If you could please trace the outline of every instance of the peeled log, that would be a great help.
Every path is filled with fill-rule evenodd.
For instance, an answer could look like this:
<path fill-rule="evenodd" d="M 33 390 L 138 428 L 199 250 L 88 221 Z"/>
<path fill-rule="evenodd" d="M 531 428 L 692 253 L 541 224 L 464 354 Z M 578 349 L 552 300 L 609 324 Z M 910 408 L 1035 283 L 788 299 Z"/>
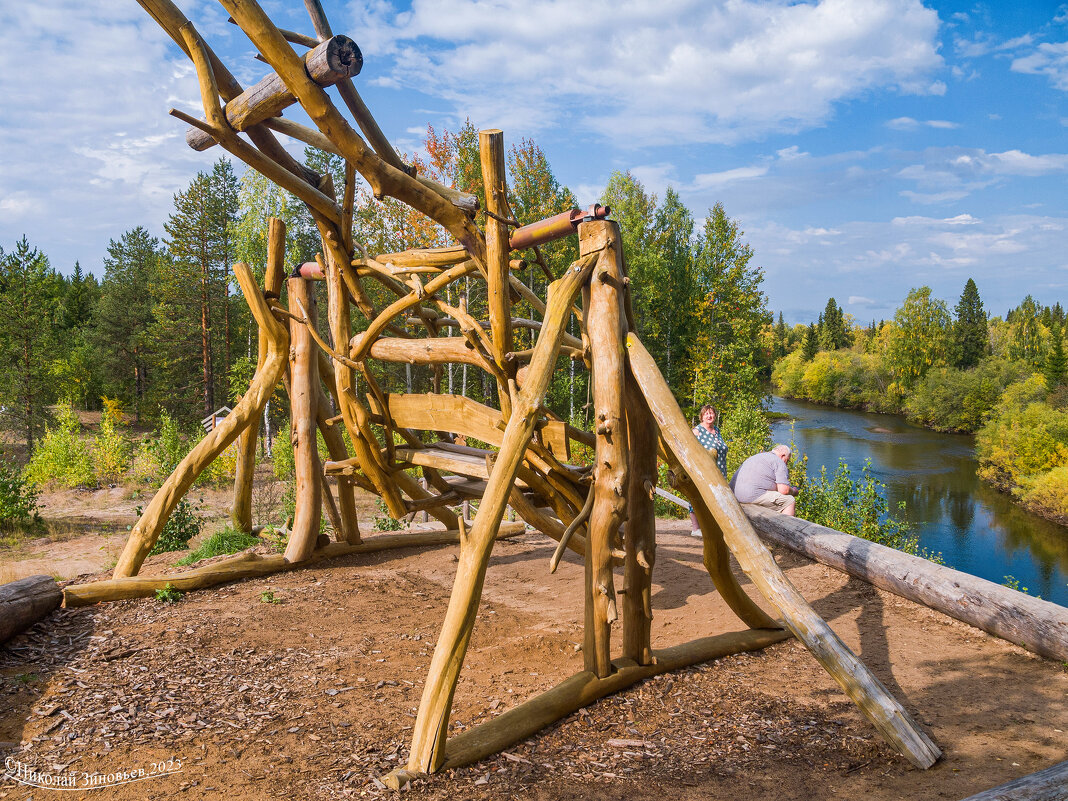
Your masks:
<path fill-rule="evenodd" d="M 52 577 L 45 575 L 37 575 L 0 585 L 0 644 L 26 629 L 60 606 L 63 598 L 62 592 Z"/>
<path fill-rule="evenodd" d="M 829 528 L 745 504 L 743 508 L 760 535 L 817 561 L 1002 638 L 1043 656 L 1059 660 L 1068 660 L 1068 608 L 1042 600 L 977 577 Z"/>
<path fill-rule="evenodd" d="M 289 106 L 294 104 L 296 100 L 277 73 L 272 73 L 227 103 L 224 112 L 227 121 L 235 131 L 242 131 L 269 118 L 276 116 Z M 307 53 L 305 57 L 306 70 L 310 78 L 322 87 L 334 85 L 341 80 L 358 75 L 362 68 L 363 61 L 360 49 L 349 37 L 339 35 L 327 40 Z M 208 133 L 192 127 L 186 133 L 187 144 L 196 151 L 204 151 L 217 143 Z"/>
<path fill-rule="evenodd" d="M 1068 796 L 1068 761 L 1064 761 L 1042 771 L 1025 776 L 994 788 L 968 797 L 965 801 L 1064 801 Z"/>

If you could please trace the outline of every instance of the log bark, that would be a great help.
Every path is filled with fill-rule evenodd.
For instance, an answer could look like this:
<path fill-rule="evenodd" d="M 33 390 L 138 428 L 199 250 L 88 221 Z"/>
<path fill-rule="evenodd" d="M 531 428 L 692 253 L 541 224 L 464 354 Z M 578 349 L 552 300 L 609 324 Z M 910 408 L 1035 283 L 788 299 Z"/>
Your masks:
<path fill-rule="evenodd" d="M 689 476 L 722 530 L 726 542 L 736 557 L 741 568 L 767 600 L 779 610 L 787 626 L 835 679 L 860 710 L 888 741 L 918 767 L 929 768 L 940 758 L 941 752 L 882 684 L 813 610 L 776 564 L 769 551 L 763 546 L 709 453 L 698 443 L 654 361 L 636 336 L 629 334 L 627 340 L 631 367 L 667 445 Z"/>
<path fill-rule="evenodd" d="M 629 463 L 627 481 L 627 514 L 624 542 L 625 549 L 623 615 L 623 656 L 643 666 L 651 662 L 652 574 L 656 554 L 654 501 L 650 489 L 657 484 L 657 442 L 655 424 L 632 376 L 628 375 L 625 388 Z"/>
<path fill-rule="evenodd" d="M 236 530 L 249 533 L 253 527 L 251 501 L 256 459 L 256 449 L 259 430 L 262 419 L 262 412 L 254 411 L 250 416 L 248 425 L 239 437 L 238 456 L 235 468 L 234 498 L 230 514 L 231 522 Z M 265 293 L 277 296 L 284 278 L 285 222 L 277 218 L 270 218 L 268 228 L 268 253 L 265 280 Z M 258 346 L 257 372 L 262 369 L 267 357 L 269 339 L 263 331 L 258 331 Z"/>
<path fill-rule="evenodd" d="M 62 601 L 62 592 L 52 577 L 44 575 L 36 575 L 0 585 L 0 644 L 27 629 L 56 609 Z"/>
<path fill-rule="evenodd" d="M 289 336 L 286 328 L 274 318 L 248 266 L 239 262 L 234 265 L 234 274 L 260 330 L 267 333 L 269 345 L 267 358 L 262 369 L 256 373 L 248 391 L 230 414 L 189 452 L 160 488 L 131 532 L 114 572 L 116 578 L 135 575 L 154 545 L 164 525 L 177 504 L 203 470 L 236 439 L 248 424 L 253 412 L 261 412 L 285 371 L 289 346 Z"/>
<path fill-rule="evenodd" d="M 495 129 L 479 131 L 480 159 L 487 209 L 493 216 L 486 215 L 486 261 L 488 285 L 487 299 L 493 347 L 493 357 L 498 367 L 514 378 L 516 367 L 506 363 L 505 355 L 513 349 L 509 287 L 510 267 L 508 227 L 499 219 L 508 216 L 507 189 L 505 181 L 505 160 L 503 131 Z M 505 386 L 498 389 L 506 394 L 509 389 Z"/>
<path fill-rule="evenodd" d="M 1020 778 L 983 792 L 970 796 L 962 801 L 1065 801 L 1068 797 L 1068 761 L 1064 761 L 1044 770 Z"/>
<path fill-rule="evenodd" d="M 305 325 L 293 321 L 290 327 L 291 346 L 289 356 L 291 383 L 291 439 L 293 446 L 295 477 L 295 508 L 294 519 L 284 557 L 294 563 L 303 561 L 314 551 L 322 517 L 322 472 L 317 451 L 316 422 L 319 388 L 317 346 Z M 309 325 L 314 325 L 317 317 L 313 283 L 303 278 L 290 278 L 287 282 L 290 312 L 303 317 L 307 313 Z"/>
<path fill-rule="evenodd" d="M 244 553 L 179 574 L 158 576 L 135 576 L 68 586 L 63 591 L 64 607 L 79 607 L 101 602 L 150 597 L 170 583 L 178 591 L 186 592 L 246 578 L 286 571 L 335 557 L 409 547 L 422 547 L 457 544 L 461 541 L 458 528 L 446 531 L 376 536 L 356 544 L 333 542 L 313 552 L 309 558 L 299 565 L 286 560 L 285 555 Z M 513 536 L 525 530 L 523 524 L 503 521 L 497 534 L 498 539 Z"/>
<path fill-rule="evenodd" d="M 224 109 L 226 121 L 235 131 L 243 131 L 252 126 L 278 114 L 295 103 L 296 99 L 276 73 L 272 73 L 228 102 Z M 359 48 L 348 36 L 336 36 L 316 46 L 303 56 L 308 76 L 320 86 L 331 86 L 343 79 L 358 75 L 362 68 L 363 58 Z M 194 127 L 186 132 L 186 143 L 194 150 L 205 151 L 217 143 L 208 133 Z"/>
<path fill-rule="evenodd" d="M 760 535 L 766 539 L 785 546 L 812 559 L 870 583 L 879 588 L 921 604 L 1046 657 L 1062 661 L 1068 660 L 1068 609 L 971 575 L 801 519 L 791 518 L 750 505 L 744 505 L 743 509 Z"/>
<path fill-rule="evenodd" d="M 550 381 L 572 299 L 587 278 L 593 266 L 593 258 L 585 258 L 569 267 L 565 275 L 550 286 L 549 310 L 531 367 L 531 377 L 518 396 L 515 407 L 506 427 L 501 447 L 476 519 L 462 547 L 453 590 L 426 681 L 414 730 L 408 766 L 412 771 L 433 772 L 441 766 L 454 692 L 473 628 L 483 585 L 491 546 L 526 447 L 532 437 L 541 404 Z"/>
<path fill-rule="evenodd" d="M 622 256 L 618 225 L 613 222 L 595 221 L 579 225 L 580 255 L 599 253 L 598 260 L 590 283 L 587 332 L 592 356 L 593 399 L 596 430 L 596 464 L 592 491 L 594 499 L 588 527 L 585 566 L 585 625 L 583 654 L 586 669 L 603 679 L 611 670 L 611 625 L 618 618 L 611 552 L 618 547 L 619 529 L 626 517 L 628 443 L 624 403 L 624 365 L 623 338 L 626 331 L 622 294 Z"/>

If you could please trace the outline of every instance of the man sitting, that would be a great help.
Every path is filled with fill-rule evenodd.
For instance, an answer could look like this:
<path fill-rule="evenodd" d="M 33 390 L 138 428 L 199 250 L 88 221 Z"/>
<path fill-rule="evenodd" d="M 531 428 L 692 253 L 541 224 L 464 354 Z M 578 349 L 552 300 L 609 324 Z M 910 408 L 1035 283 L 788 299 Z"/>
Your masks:
<path fill-rule="evenodd" d="M 791 454 L 790 447 L 779 444 L 770 451 L 757 454 L 746 459 L 728 482 L 740 503 L 750 503 L 776 510 L 786 515 L 795 516 L 795 497 L 800 489 L 789 484 L 787 467 Z"/>

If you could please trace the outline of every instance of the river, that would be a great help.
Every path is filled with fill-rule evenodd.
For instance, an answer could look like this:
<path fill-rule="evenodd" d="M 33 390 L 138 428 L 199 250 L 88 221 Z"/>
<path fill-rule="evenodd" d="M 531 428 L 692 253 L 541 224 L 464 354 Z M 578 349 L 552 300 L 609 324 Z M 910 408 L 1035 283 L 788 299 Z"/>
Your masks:
<path fill-rule="evenodd" d="M 807 454 L 809 475 L 817 474 L 824 464 L 831 475 L 842 458 L 856 476 L 869 458 L 874 476 L 887 487 L 887 498 L 893 511 L 904 500 L 907 516 L 925 549 L 941 553 L 947 566 L 1002 584 L 1011 575 L 1032 594 L 1068 607 L 1068 529 L 1029 513 L 977 478 L 972 436 L 943 434 L 909 424 L 902 417 L 857 412 L 775 397 L 771 409 L 789 415 L 793 421 L 793 440 L 798 451 Z M 774 442 L 791 443 L 791 419 L 775 421 L 772 428 Z"/>

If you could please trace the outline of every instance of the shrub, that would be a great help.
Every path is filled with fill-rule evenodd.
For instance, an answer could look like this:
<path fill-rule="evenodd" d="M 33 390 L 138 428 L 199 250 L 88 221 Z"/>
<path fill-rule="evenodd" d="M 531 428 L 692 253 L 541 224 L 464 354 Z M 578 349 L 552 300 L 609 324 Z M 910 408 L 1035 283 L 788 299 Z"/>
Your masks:
<path fill-rule="evenodd" d="M 1029 476 L 1021 477 L 1016 493 L 1025 505 L 1045 516 L 1068 522 L 1068 464 L 1062 464 L 1049 471 Z"/>
<path fill-rule="evenodd" d="M 374 530 L 379 531 L 394 531 L 402 529 L 402 523 L 391 516 L 386 505 L 382 499 L 377 499 L 377 505 L 379 510 L 379 514 L 374 523 Z"/>
<path fill-rule="evenodd" d="M 980 463 L 979 476 L 1004 489 L 1010 489 L 1019 484 L 1024 476 L 1036 476 L 1068 463 L 1068 411 L 1056 409 L 1043 402 L 1045 398 L 1045 378 L 1038 373 L 1006 389 L 991 419 L 979 432 L 976 439 L 976 453 Z"/>
<path fill-rule="evenodd" d="M 201 527 L 201 520 L 198 516 L 196 507 L 186 498 L 182 498 L 178 502 L 149 555 L 154 555 L 159 553 L 183 550 L 188 547 L 189 541 L 200 533 Z M 142 514 L 142 508 L 137 506 L 138 517 Z"/>
<path fill-rule="evenodd" d="M 796 515 L 800 518 L 911 554 L 941 562 L 940 556 L 930 554 L 920 549 L 918 538 L 904 518 L 889 514 L 884 485 L 877 481 L 871 473 L 871 462 L 866 460 L 860 478 L 854 479 L 848 466 L 844 461 L 840 462 L 833 476 L 828 476 L 826 466 L 821 467 L 820 475 L 814 479 L 806 476 L 807 456 L 801 456 L 791 466 L 791 482 L 801 488 L 796 505 Z"/>
<path fill-rule="evenodd" d="M 164 587 L 155 591 L 155 600 L 164 603 L 174 603 L 180 600 L 184 593 L 176 589 L 169 581 Z"/>
<path fill-rule="evenodd" d="M 720 423 L 721 434 L 728 445 L 727 464 L 727 476 L 728 480 L 746 458 L 756 453 L 767 450 L 771 447 L 771 429 L 763 408 L 759 401 L 753 399 L 736 404 L 730 412 L 725 413 Z"/>
<path fill-rule="evenodd" d="M 117 426 L 121 421 L 121 412 L 114 402 L 110 403 L 108 399 L 104 397 L 105 409 L 101 419 L 100 430 L 94 441 L 93 452 L 95 473 L 98 483 L 114 483 L 120 480 L 130 468 L 131 444 L 117 431 Z"/>
<path fill-rule="evenodd" d="M 187 454 L 187 448 L 177 423 L 165 410 L 161 409 L 158 425 L 152 435 L 143 441 L 133 460 L 133 477 L 142 483 L 159 486 Z"/>
<path fill-rule="evenodd" d="M 215 533 L 197 548 L 177 562 L 178 565 L 189 565 L 201 560 L 225 554 L 237 553 L 260 543 L 258 537 L 228 527 Z"/>
<path fill-rule="evenodd" d="M 76 413 L 70 405 L 58 407 L 55 425 L 47 427 L 45 435 L 36 448 L 25 473 L 29 480 L 40 486 L 52 483 L 67 487 L 89 486 L 95 483 L 92 462 L 88 448 L 80 436 L 81 427 Z"/>
<path fill-rule="evenodd" d="M 979 429 L 990 416 L 1006 387 L 1019 380 L 1025 373 L 1027 367 L 1023 363 L 999 359 L 988 359 L 972 370 L 961 370 L 945 367 L 932 369 L 905 403 L 905 411 L 911 420 L 939 431 L 962 432 L 973 432 Z"/>
<path fill-rule="evenodd" d="M 40 516 L 38 512 L 38 491 L 35 484 L 26 478 L 16 464 L 0 456 L 0 530 L 7 530 L 21 526 L 34 525 L 40 522 Z"/>

